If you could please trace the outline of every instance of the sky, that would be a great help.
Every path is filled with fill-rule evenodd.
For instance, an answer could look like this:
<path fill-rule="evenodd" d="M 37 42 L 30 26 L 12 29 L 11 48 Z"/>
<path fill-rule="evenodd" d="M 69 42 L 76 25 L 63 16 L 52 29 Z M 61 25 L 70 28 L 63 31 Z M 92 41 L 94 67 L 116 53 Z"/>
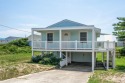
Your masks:
<path fill-rule="evenodd" d="M 65 19 L 73 20 L 74 21 L 88 25 L 93 25 L 98 28 L 100 28 L 102 33 L 105 33 L 112 34 L 113 30 L 113 28 L 112 24 L 116 23 L 119 21 L 115 18 L 120 17 L 125 17 L 125 0 L 0 0 L 0 24 L 4 25 L 18 29 L 27 31 L 29 32 L 24 32 L 15 30 L 0 26 L 0 38 L 2 38 L 10 36 L 14 36 L 23 37 L 27 36 L 31 34 L 31 28 L 35 28 L 38 27 L 43 28 L 57 22 L 62 20 Z"/>

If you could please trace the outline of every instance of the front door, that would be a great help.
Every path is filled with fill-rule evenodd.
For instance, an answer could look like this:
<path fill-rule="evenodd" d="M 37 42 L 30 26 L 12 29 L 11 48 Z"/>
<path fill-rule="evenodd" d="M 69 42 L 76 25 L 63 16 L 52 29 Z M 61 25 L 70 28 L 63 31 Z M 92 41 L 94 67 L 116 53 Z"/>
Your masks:
<path fill-rule="evenodd" d="M 62 39 L 63 43 L 62 41 L 62 46 L 64 49 L 68 49 L 69 47 L 70 42 L 67 42 L 70 40 L 69 33 L 67 32 L 63 32 Z"/>
<path fill-rule="evenodd" d="M 65 41 L 69 41 L 69 33 L 67 32 L 63 32 L 63 35 L 62 40 Z"/>

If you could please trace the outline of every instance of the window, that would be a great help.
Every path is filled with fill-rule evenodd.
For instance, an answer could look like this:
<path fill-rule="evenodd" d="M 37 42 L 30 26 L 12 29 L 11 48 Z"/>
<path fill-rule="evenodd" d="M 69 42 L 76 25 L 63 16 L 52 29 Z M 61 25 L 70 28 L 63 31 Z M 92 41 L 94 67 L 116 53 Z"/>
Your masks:
<path fill-rule="evenodd" d="M 87 41 L 87 32 L 80 32 L 80 41 Z"/>
<path fill-rule="evenodd" d="M 47 41 L 53 41 L 53 33 L 47 33 Z"/>

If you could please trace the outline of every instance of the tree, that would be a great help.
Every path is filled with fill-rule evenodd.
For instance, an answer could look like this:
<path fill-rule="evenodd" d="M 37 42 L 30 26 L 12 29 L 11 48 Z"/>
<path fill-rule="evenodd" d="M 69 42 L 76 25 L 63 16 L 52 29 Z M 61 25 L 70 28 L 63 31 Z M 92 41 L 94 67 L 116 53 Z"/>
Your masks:
<path fill-rule="evenodd" d="M 118 17 L 116 18 L 120 21 L 117 23 L 113 24 L 114 28 L 114 30 L 113 35 L 117 36 L 117 40 L 125 41 L 125 17 Z"/>

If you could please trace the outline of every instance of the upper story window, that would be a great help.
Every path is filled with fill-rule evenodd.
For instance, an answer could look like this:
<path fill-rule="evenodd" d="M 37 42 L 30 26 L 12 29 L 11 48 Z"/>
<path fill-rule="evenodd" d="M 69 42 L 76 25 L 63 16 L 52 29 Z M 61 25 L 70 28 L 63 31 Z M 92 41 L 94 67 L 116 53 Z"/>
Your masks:
<path fill-rule="evenodd" d="M 47 41 L 53 41 L 53 33 L 47 33 Z"/>
<path fill-rule="evenodd" d="M 87 41 L 87 32 L 80 32 L 80 41 Z"/>

